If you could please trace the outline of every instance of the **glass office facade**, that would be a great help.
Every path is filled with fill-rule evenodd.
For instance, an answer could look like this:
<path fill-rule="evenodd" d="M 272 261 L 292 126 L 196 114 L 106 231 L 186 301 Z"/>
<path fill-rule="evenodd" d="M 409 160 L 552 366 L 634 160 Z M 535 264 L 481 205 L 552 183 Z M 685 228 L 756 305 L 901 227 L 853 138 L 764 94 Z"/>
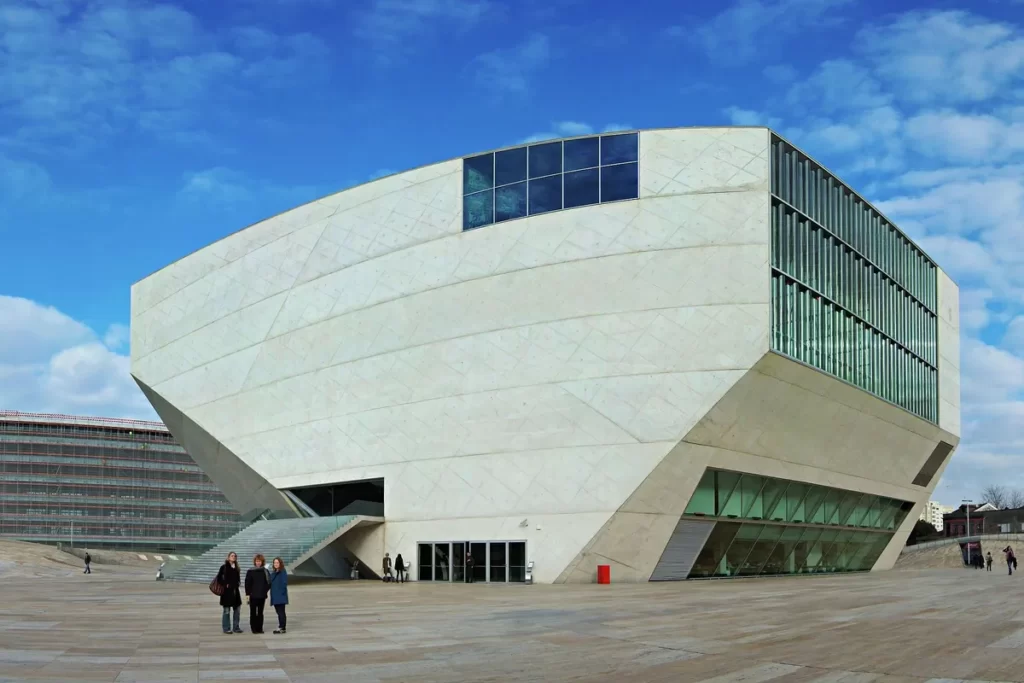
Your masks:
<path fill-rule="evenodd" d="M 689 578 L 698 578 L 864 571 L 872 567 L 912 507 L 912 503 L 879 496 L 774 478 L 708 468 L 685 509 L 684 517 L 714 519 L 716 523 L 689 573 Z"/>
<path fill-rule="evenodd" d="M 543 142 L 470 157 L 464 159 L 463 229 L 467 230 L 513 219 L 576 207 L 637 198 L 639 185 L 638 148 L 639 138 L 637 133 L 621 133 Z"/>
<path fill-rule="evenodd" d="M 831 174 L 773 134 L 771 175 L 772 197 L 772 348 L 871 392 L 934 423 L 938 419 L 937 342 L 937 267 L 894 226 Z"/>
<path fill-rule="evenodd" d="M 159 423 L 134 421 L 0 413 L 0 537 L 54 544 L 158 552 L 199 553 L 235 533 L 245 526 L 225 497 Z"/>

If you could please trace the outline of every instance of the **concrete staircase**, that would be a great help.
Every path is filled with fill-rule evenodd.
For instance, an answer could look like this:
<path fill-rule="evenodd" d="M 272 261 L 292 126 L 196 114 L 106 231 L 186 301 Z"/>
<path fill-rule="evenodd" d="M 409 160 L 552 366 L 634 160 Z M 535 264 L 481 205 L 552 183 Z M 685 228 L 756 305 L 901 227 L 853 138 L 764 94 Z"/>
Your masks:
<path fill-rule="evenodd" d="M 281 557 L 290 572 L 348 531 L 358 526 L 383 522 L 383 518 L 373 518 L 355 515 L 332 517 L 313 517 L 257 521 L 203 554 L 191 562 L 170 564 L 164 568 L 165 580 L 174 581 L 207 583 L 214 578 L 229 552 L 235 552 L 243 575 L 252 565 L 252 559 L 255 554 L 262 553 L 269 568 L 274 557 Z"/>

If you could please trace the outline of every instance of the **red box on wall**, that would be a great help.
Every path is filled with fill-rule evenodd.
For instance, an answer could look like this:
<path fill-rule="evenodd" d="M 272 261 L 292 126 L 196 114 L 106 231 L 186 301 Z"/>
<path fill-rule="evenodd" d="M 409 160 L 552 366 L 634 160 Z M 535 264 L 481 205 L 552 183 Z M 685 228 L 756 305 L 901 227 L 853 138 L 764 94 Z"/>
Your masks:
<path fill-rule="evenodd" d="M 610 565 L 597 565 L 597 584 L 610 584 Z"/>

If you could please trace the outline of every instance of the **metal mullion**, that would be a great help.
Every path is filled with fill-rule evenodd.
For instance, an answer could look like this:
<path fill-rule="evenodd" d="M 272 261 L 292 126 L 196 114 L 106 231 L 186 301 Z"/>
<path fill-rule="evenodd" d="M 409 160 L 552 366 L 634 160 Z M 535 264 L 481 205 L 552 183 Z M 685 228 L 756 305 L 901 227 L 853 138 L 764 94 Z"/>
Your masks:
<path fill-rule="evenodd" d="M 740 486 L 742 479 L 742 473 L 737 477 L 735 485 L 730 489 L 729 493 L 721 504 L 720 509 L 724 510 L 730 500 L 736 489 L 736 487 Z M 719 516 L 719 509 L 716 509 L 716 516 Z M 717 479 L 716 477 L 716 491 L 717 489 Z"/>
<path fill-rule="evenodd" d="M 752 476 L 758 476 L 762 479 L 762 483 L 754 497 L 754 501 L 761 495 L 769 479 L 770 478 L 759 475 L 749 475 Z M 741 508 L 741 518 L 745 519 L 749 519 L 748 514 L 750 509 L 749 506 L 746 510 Z M 743 498 L 742 483 L 743 477 L 748 475 L 741 475 L 740 483 L 741 487 L 741 504 L 742 506 Z M 763 497 L 762 499 L 762 514 L 763 512 Z M 763 513 L 761 518 L 763 520 Z"/>

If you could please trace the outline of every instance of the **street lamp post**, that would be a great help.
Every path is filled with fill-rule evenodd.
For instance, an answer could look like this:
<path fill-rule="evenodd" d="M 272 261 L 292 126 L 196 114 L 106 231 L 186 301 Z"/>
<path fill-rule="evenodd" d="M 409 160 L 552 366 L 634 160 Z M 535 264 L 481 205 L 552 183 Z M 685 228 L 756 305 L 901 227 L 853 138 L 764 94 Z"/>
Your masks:
<path fill-rule="evenodd" d="M 970 518 L 970 506 L 973 502 L 973 500 L 967 499 L 963 499 L 961 503 L 965 504 L 967 525 L 966 528 L 966 534 L 968 538 L 968 542 L 971 535 Z"/>

